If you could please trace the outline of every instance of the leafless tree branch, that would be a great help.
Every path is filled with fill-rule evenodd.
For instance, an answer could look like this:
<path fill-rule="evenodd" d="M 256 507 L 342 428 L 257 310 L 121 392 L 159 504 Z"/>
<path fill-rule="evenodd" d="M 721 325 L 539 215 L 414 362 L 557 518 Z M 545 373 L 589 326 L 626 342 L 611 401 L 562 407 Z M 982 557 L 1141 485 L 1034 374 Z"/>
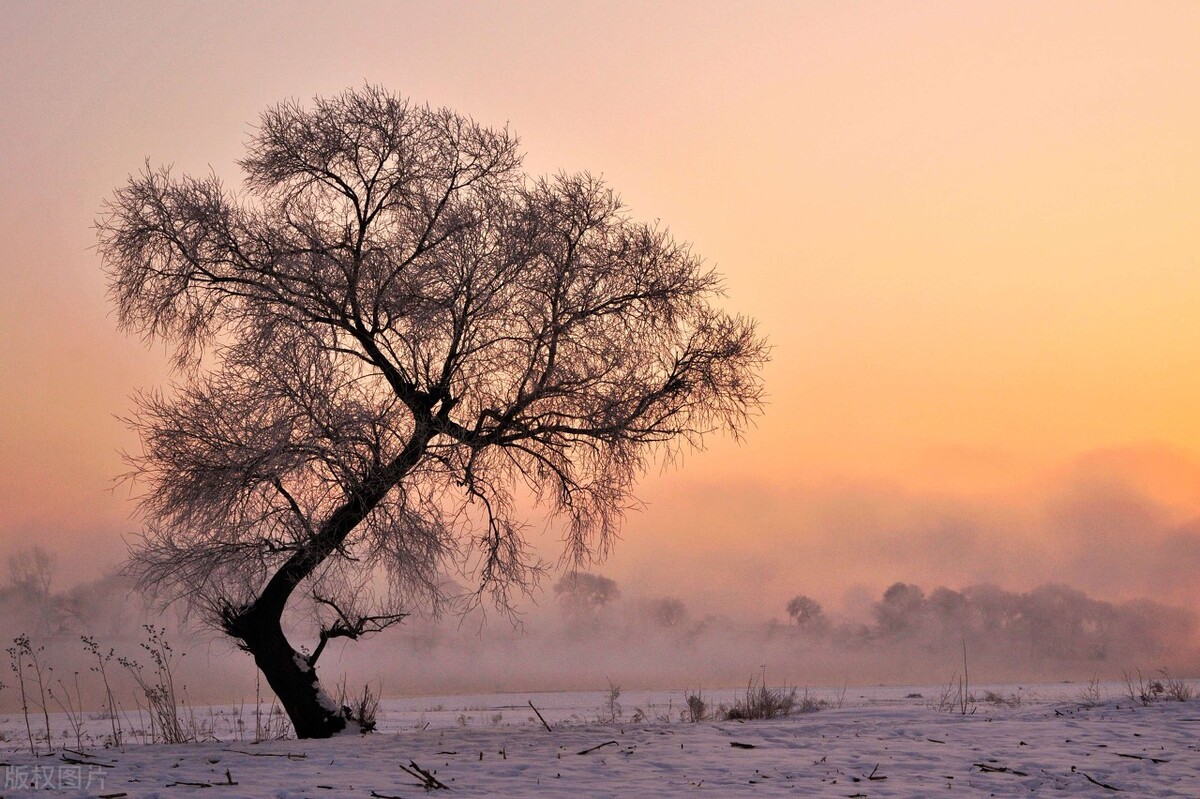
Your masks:
<path fill-rule="evenodd" d="M 108 200 L 98 222 L 99 245 L 120 327 L 171 347 L 178 373 L 169 389 L 139 395 L 131 421 L 142 447 L 127 459 L 146 525 L 130 564 L 145 586 L 186 600 L 255 653 L 261 667 L 283 649 L 271 631 L 297 588 L 322 585 L 320 606 L 341 609 L 366 585 L 386 584 L 374 606 L 321 627 L 319 651 L 329 637 L 358 637 L 443 600 L 440 575 L 458 569 L 503 608 L 535 582 L 542 568 L 515 513 L 519 491 L 532 491 L 563 524 L 566 560 L 577 564 L 606 553 L 633 498 L 635 481 L 654 460 L 698 445 L 717 428 L 741 435 L 762 404 L 760 370 L 768 352 L 752 321 L 715 307 L 724 290 L 717 275 L 663 229 L 635 221 L 601 179 L 588 174 L 526 177 L 514 136 L 368 86 L 305 105 L 288 101 L 264 112 L 240 165 L 246 176 L 239 190 L 148 165 Z"/>

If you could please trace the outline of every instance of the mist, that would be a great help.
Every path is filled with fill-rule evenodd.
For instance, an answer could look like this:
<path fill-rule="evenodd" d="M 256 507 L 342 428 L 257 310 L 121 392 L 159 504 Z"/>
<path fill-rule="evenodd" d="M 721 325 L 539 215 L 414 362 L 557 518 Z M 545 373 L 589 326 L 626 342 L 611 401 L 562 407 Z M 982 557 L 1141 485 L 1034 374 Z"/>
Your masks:
<path fill-rule="evenodd" d="M 1159 444 L 1089 451 L 1066 462 L 1039 467 L 1017 459 L 1006 469 L 974 477 L 961 454 L 955 458 L 956 480 L 943 479 L 950 466 L 897 469 L 905 481 L 857 477 L 780 481 L 769 476 L 704 480 L 670 473 L 647 486 L 648 509 L 628 516 L 623 540 L 605 571 L 626 586 L 644 586 L 643 592 L 693 597 L 703 613 L 764 615 L 781 612 L 782 603 L 795 594 L 806 594 L 853 621 L 870 621 L 872 603 L 892 582 L 910 582 L 930 591 L 942 586 L 960 590 L 973 585 L 992 584 L 1023 593 L 1045 584 L 1064 584 L 1111 603 L 1147 599 L 1193 609 L 1200 590 L 1200 471 L 1192 455 Z"/>
<path fill-rule="evenodd" d="M 735 687 L 765 669 L 768 679 L 798 685 L 935 684 L 961 671 L 964 646 L 974 679 L 1000 682 L 1120 679 L 1124 671 L 1200 675 L 1200 640 L 1194 599 L 1200 584 L 1200 466 L 1186 454 L 1159 445 L 1102 450 L 1009 482 L 990 473 L 986 490 L 941 491 L 861 480 L 780 486 L 765 480 L 711 482 L 672 472 L 647 480 L 647 507 L 627 516 L 624 535 L 609 560 L 571 578 L 553 570 L 509 616 L 487 608 L 435 618 L 414 614 L 397 628 L 361 642 L 332 641 L 319 664 L 327 686 L 371 684 L 389 695 L 603 688 L 610 682 L 630 688 Z M 105 550 L 28 536 L 58 550 L 11 541 L 0 577 L 0 635 L 7 646 L 16 635 L 27 634 L 60 679 L 80 671 L 85 694 L 94 681 L 80 635 L 91 636 L 103 651 L 147 663 L 145 624 L 161 629 L 179 654 L 176 667 L 193 703 L 252 701 L 256 690 L 266 692 L 248 655 L 177 608 L 157 609 L 117 573 L 77 580 L 86 553 Z M 293 641 L 313 645 L 308 619 L 293 617 Z M 0 692 L 0 706 L 11 710 L 17 700 L 11 687 Z M 539 543 L 547 560 L 554 557 L 552 534 Z M 688 510 L 703 507 L 703 524 Z"/>
<path fill-rule="evenodd" d="M 961 669 L 964 646 L 974 678 L 1003 682 L 1118 679 L 1127 671 L 1200 675 L 1200 644 L 1194 600 L 1200 577 L 1200 529 L 1196 492 L 1200 471 L 1190 456 L 1159 446 L 1096 451 L 1006 488 L 948 493 L 862 481 L 782 487 L 765 482 L 707 484 L 671 473 L 648 481 L 649 504 L 627 518 L 625 536 L 609 560 L 571 578 L 552 572 L 508 615 L 487 608 L 435 618 L 414 614 L 400 626 L 366 641 L 331 643 L 319 664 L 326 685 L 370 683 L 389 695 L 603 688 L 611 681 L 631 689 L 742 685 L 753 673 L 794 685 L 930 684 L 948 680 Z M 82 551 L 10 544 L 0 582 L 0 634 L 6 644 L 25 633 L 61 678 L 79 670 L 87 693 L 92 663 L 79 638 L 90 635 L 104 652 L 146 662 L 146 623 L 161 629 L 180 656 L 176 662 L 190 702 L 249 702 L 262 687 L 249 656 L 178 608 L 157 609 L 114 571 L 94 579 L 74 580 Z M 301 644 L 313 633 L 305 618 L 293 618 L 293 640 Z M 702 498 L 709 515 L 700 526 L 684 511 Z M 0 691 L 0 706 L 12 710 L 16 699 L 12 690 Z"/>
<path fill-rule="evenodd" d="M 696 597 L 657 595 L 591 571 L 554 580 L 518 617 L 480 610 L 436 618 L 412 616 L 403 625 L 361 642 L 333 642 L 320 661 L 321 680 L 334 691 L 368 684 L 385 696 L 603 689 L 609 685 L 660 690 L 732 687 L 764 674 L 769 681 L 809 687 L 878 684 L 929 685 L 946 682 L 962 671 L 964 651 L 975 682 L 1042 682 L 1121 678 L 1123 673 L 1167 671 L 1184 676 L 1200 673 L 1196 613 L 1147 599 L 1107 602 L 1060 583 L 1019 591 L 981 582 L 961 589 L 896 582 L 868 596 L 860 588 L 858 605 L 829 609 L 805 594 L 780 598 L 773 613 L 705 613 Z M 137 691 L 127 662 L 154 667 L 145 645 L 152 629 L 170 643 L 176 682 L 190 705 L 252 703 L 257 695 L 270 698 L 248 655 L 178 611 L 157 609 L 139 597 L 127 579 L 115 575 L 56 591 L 30 554 L 51 554 L 34 548 L 17 555 L 0 595 L 1 633 L 6 642 L 25 634 L 64 692 L 78 672 L 84 702 L 97 707 L 101 699 L 96 656 L 80 637 L 95 640 L 117 694 L 132 709 Z M 0 708 L 9 713 L 19 709 L 19 696 L 11 689 L 0 692 Z M 303 642 L 303 620 L 293 619 L 293 640 Z"/>

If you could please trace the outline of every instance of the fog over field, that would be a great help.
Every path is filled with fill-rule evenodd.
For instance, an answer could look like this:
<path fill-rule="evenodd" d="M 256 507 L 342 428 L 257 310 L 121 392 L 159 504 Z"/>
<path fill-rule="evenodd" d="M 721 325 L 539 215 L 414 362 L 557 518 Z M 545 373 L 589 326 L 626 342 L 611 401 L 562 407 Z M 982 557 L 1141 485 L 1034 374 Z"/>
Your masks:
<path fill-rule="evenodd" d="M 516 616 L 476 610 L 463 614 L 448 609 L 439 619 L 415 614 L 400 626 L 360 642 L 333 643 L 320 662 L 321 677 L 329 686 L 369 684 L 385 696 L 601 689 L 612 683 L 630 689 L 732 688 L 753 678 L 801 686 L 931 684 L 960 675 L 965 648 L 971 679 L 977 682 L 1044 682 L 1122 679 L 1124 674 L 1200 674 L 1196 613 L 1185 608 L 1142 599 L 1114 602 L 1097 599 L 1064 584 L 1047 584 L 1022 592 L 984 583 L 956 589 L 896 582 L 867 599 L 864 588 L 854 607 L 827 607 L 807 595 L 781 596 L 773 613 L 705 613 L 694 597 L 656 594 L 646 586 L 622 585 L 600 573 L 582 572 L 555 580 Z M 133 693 L 129 674 L 114 661 L 122 657 L 151 668 L 145 624 L 157 628 L 176 653 L 173 668 L 190 704 L 251 702 L 256 689 L 253 663 L 224 638 L 175 610 L 157 611 L 120 575 L 59 589 L 46 572 L 28 572 L 31 562 L 46 564 L 46 550 L 23 550 L 10 559 L 9 580 L 0 593 L 0 636 L 6 641 L 26 635 L 59 680 L 80 671 L 86 701 L 97 705 L 101 683 L 89 670 L 96 664 L 80 639 L 86 635 L 115 657 L 108 667 L 116 683 Z M 20 706 L 15 690 L 0 692 L 0 707 L 11 713 Z M 304 620 L 298 612 L 291 615 L 294 641 L 306 642 Z"/>
<path fill-rule="evenodd" d="M 1098 451 L 1008 492 L 983 496 L 862 483 L 792 489 L 727 481 L 699 487 L 673 484 L 671 471 L 649 478 L 651 501 L 627 516 L 627 532 L 613 557 L 574 577 L 553 567 L 553 530 L 538 538 L 550 567 L 538 587 L 507 615 L 486 604 L 464 614 L 451 605 L 437 619 L 417 610 L 400 626 L 361 642 L 333 642 L 319 665 L 322 678 L 330 686 L 370 683 L 388 696 L 534 690 L 598 690 L 611 683 L 633 688 L 736 687 L 765 669 L 770 679 L 802 686 L 926 684 L 950 680 L 961 672 L 964 645 L 973 678 L 987 682 L 1121 680 L 1126 673 L 1200 675 L 1200 633 L 1194 600 L 1200 565 L 1200 531 L 1192 514 L 1194 463 L 1162 446 Z M 249 658 L 178 604 L 161 611 L 110 565 L 101 579 L 79 579 L 63 567 L 81 554 L 12 543 L 6 551 L 0 632 L 4 642 L 26 633 L 61 675 L 91 665 L 78 637 L 89 634 L 105 649 L 146 662 L 144 623 L 159 626 L 183 657 L 176 662 L 193 702 L 229 702 L 254 696 L 255 671 Z M 311 647 L 316 639 L 302 603 L 289 617 L 294 641 Z M 671 511 L 701 498 L 715 508 L 700 528 Z M 693 542 L 662 557 L 657 539 L 687 537 Z M 5 691 L 0 706 L 13 710 L 15 692 Z M 876 582 L 890 568 L 898 578 Z"/>

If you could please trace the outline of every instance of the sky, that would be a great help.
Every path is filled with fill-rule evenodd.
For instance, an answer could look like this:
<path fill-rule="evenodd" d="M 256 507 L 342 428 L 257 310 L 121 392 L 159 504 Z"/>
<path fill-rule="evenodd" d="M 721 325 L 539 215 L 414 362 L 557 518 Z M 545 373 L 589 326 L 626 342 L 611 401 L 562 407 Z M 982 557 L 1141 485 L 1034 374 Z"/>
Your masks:
<path fill-rule="evenodd" d="M 710 612 L 733 607 L 781 616 L 787 599 L 800 592 L 851 613 L 893 581 L 957 587 L 989 581 L 1017 591 L 1059 581 L 1111 600 L 1147 597 L 1199 610 L 1200 583 L 1200 210 L 1200 5 L 1183 2 L 734 2 L 158 3 L 0 1 L 0 528 L 0 555 L 37 542 L 58 552 L 62 581 L 83 581 L 119 563 L 135 524 L 120 452 L 138 446 L 121 421 L 135 391 L 167 380 L 165 352 L 117 332 L 95 246 L 93 223 L 104 199 L 147 161 L 238 182 L 237 160 L 260 111 L 282 100 L 339 92 L 368 82 L 517 133 L 531 174 L 587 170 L 604 176 L 638 218 L 660 220 L 726 276 L 729 309 L 755 317 L 772 346 L 765 412 L 741 443 L 718 437 L 674 467 L 648 474 L 621 541 L 601 570 L 625 586 L 692 598 Z"/>

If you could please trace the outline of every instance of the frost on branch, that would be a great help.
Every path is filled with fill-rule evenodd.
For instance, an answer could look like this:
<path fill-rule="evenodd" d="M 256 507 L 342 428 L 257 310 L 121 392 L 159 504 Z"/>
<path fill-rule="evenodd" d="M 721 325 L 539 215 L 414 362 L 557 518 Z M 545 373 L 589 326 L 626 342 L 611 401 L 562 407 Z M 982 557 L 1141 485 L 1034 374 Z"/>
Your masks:
<path fill-rule="evenodd" d="M 579 565 L 607 553 L 643 469 L 722 428 L 738 436 L 759 408 L 766 347 L 750 320 L 720 311 L 721 279 L 664 229 L 632 220 L 614 192 L 591 174 L 527 177 L 512 134 L 490 129 L 448 110 L 419 106 L 371 86 L 303 106 L 290 101 L 265 111 L 247 149 L 241 189 L 148 166 L 114 194 L 98 223 L 101 252 L 121 327 L 171 347 L 179 372 L 171 389 L 141 394 L 131 421 L 143 448 L 129 459 L 146 527 L 131 564 L 145 586 L 186 600 L 252 653 L 274 687 L 300 681 L 278 622 L 298 587 L 332 618 L 318 626 L 316 657 L 329 637 L 359 637 L 445 600 L 443 574 L 455 574 L 503 608 L 535 582 L 540 569 L 515 510 L 517 496 L 531 494 L 547 508 L 562 528 L 566 560 Z"/>

